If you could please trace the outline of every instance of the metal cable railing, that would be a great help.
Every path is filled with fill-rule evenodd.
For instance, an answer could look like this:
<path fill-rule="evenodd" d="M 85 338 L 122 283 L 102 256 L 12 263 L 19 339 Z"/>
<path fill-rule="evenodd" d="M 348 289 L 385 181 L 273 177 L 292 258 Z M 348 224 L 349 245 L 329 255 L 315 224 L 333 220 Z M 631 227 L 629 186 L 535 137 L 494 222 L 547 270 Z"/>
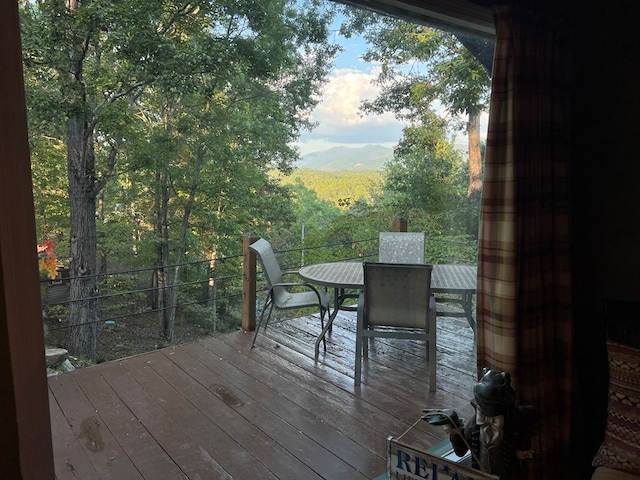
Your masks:
<path fill-rule="evenodd" d="M 58 322 L 51 322 L 47 329 L 51 332 L 95 324 L 103 324 L 123 320 L 148 319 L 150 314 L 159 319 L 162 313 L 175 307 L 178 320 L 185 315 L 199 315 L 211 322 L 211 331 L 216 331 L 216 325 L 225 329 L 237 329 L 242 320 L 243 275 L 242 270 L 242 254 L 233 254 L 212 259 L 168 265 L 161 267 L 156 266 L 95 274 L 99 287 L 98 293 L 88 297 L 73 299 L 69 298 L 69 287 L 72 281 L 83 279 L 69 276 L 42 281 L 42 303 L 44 312 L 58 318 Z M 275 249 L 284 270 L 296 270 L 306 263 L 333 261 L 369 260 L 377 258 L 378 238 L 360 239 L 321 245 L 305 245 L 292 248 Z M 474 264 L 478 243 L 452 239 L 432 237 L 426 240 L 425 257 L 434 263 L 447 263 Z M 98 317 L 87 321 L 69 322 L 69 307 L 73 302 L 97 301 L 98 305 Z M 153 274 L 161 268 L 170 270 L 180 267 L 181 277 L 177 283 L 160 286 L 152 282 Z M 174 306 L 165 306 L 153 304 L 158 295 L 176 288 L 178 300 Z M 257 292 L 267 291 L 262 277 Z M 217 266 L 214 270 L 209 267 L 212 262 Z"/>

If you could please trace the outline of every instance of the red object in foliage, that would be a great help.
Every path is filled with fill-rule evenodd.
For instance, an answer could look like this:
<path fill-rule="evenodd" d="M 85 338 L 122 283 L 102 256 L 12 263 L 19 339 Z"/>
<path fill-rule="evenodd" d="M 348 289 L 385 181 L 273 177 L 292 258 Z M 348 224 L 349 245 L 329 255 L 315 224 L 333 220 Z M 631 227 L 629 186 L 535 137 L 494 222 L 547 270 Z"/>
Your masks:
<path fill-rule="evenodd" d="M 51 257 L 55 257 L 55 252 L 54 254 L 53 250 L 55 246 L 53 242 L 49 240 L 45 240 L 42 245 L 37 245 L 37 251 L 39 255 L 44 253 L 48 255 L 47 256 Z"/>
<path fill-rule="evenodd" d="M 47 271 L 50 279 L 55 279 L 57 275 L 57 258 L 53 250 L 55 246 L 54 243 L 48 240 L 45 240 L 42 245 L 37 245 L 37 248 L 39 268 L 40 271 Z"/>

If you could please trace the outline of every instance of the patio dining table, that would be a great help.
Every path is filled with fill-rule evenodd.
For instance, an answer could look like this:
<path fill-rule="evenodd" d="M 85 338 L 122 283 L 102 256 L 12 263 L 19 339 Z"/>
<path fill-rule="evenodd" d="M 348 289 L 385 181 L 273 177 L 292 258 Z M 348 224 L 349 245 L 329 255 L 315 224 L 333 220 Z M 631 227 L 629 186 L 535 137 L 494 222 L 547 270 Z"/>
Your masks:
<path fill-rule="evenodd" d="M 344 305 L 347 299 L 359 297 L 356 291 L 364 289 L 364 271 L 362 262 L 329 262 L 304 266 L 299 269 L 299 276 L 309 282 L 334 289 L 334 308 L 329 317 L 328 321 L 316 341 L 315 348 L 316 360 L 319 355 L 319 346 L 326 333 L 331 330 L 332 324 L 339 310 L 353 310 L 352 306 Z M 445 264 L 434 264 L 431 279 L 431 290 L 435 295 L 447 293 L 448 297 L 436 297 L 437 302 L 455 302 L 461 304 L 463 312 L 450 311 L 437 313 L 442 316 L 466 316 L 468 323 L 475 333 L 476 325 L 473 316 L 472 298 L 476 292 L 477 278 L 477 266 L 472 266 Z"/>

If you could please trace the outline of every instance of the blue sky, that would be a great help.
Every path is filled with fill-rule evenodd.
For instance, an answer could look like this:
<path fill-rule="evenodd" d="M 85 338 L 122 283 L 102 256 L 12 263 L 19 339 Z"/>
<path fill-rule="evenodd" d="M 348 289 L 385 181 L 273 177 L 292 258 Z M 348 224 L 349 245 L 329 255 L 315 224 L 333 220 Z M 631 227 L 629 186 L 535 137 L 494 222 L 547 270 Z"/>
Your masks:
<path fill-rule="evenodd" d="M 325 86 L 321 101 L 312 114 L 311 119 L 320 123 L 312 132 L 303 132 L 298 147 L 302 155 L 317 151 L 325 150 L 334 146 L 348 146 L 357 147 L 370 144 L 379 144 L 391 147 L 396 145 L 401 136 L 403 125 L 390 114 L 362 116 L 358 107 L 364 99 L 375 99 L 378 91 L 371 81 L 377 76 L 377 66 L 364 62 L 359 58 L 367 48 L 363 38 L 344 39 L 336 34 L 335 41 L 339 42 L 343 49 L 334 62 L 335 66 L 328 82 Z"/>
<path fill-rule="evenodd" d="M 396 119 L 391 113 L 363 116 L 359 110 L 359 105 L 363 100 L 376 98 L 379 90 L 372 82 L 377 76 L 379 66 L 364 62 L 360 58 L 367 48 L 366 42 L 360 37 L 345 38 L 340 36 L 336 32 L 334 41 L 338 42 L 344 49 L 335 60 L 335 65 L 328 82 L 325 86 L 320 103 L 312 113 L 311 120 L 320 123 L 312 132 L 303 132 L 297 145 L 302 155 L 331 148 L 335 146 L 345 146 L 358 147 L 370 144 L 383 145 L 389 147 L 395 146 L 401 137 L 404 125 Z M 466 137 L 461 133 L 456 133 L 456 145 L 466 150 Z M 485 136 L 487 120 L 486 113 L 481 120 L 481 136 Z M 336 29 L 340 24 L 336 21 Z"/>

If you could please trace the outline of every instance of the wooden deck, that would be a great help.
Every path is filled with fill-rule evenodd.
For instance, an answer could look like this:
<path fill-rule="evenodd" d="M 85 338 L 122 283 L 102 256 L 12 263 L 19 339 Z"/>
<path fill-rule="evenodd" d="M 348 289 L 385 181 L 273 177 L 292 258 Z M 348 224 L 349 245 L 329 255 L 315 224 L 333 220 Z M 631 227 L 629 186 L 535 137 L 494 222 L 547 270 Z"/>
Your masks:
<path fill-rule="evenodd" d="M 56 479 L 207 479 L 374 479 L 385 472 L 386 437 L 402 435 L 420 416 L 423 407 L 453 408 L 465 419 L 472 413 L 469 401 L 475 378 L 475 351 L 472 331 L 464 318 L 438 317 L 437 359 L 438 380 L 437 392 L 429 394 L 423 344 L 406 340 L 376 339 L 370 348 L 370 360 L 363 362 L 363 386 L 353 387 L 355 313 L 340 312 L 326 346 L 317 363 L 313 360 L 313 345 L 320 328 L 318 317 L 310 316 L 270 325 L 266 335 L 261 330 L 255 349 L 249 348 L 253 334 L 233 333 L 78 370 L 49 378 L 50 403 L 56 474 Z M 433 427 L 422 420 L 404 438 L 423 449 L 446 437 L 441 427 Z"/>

